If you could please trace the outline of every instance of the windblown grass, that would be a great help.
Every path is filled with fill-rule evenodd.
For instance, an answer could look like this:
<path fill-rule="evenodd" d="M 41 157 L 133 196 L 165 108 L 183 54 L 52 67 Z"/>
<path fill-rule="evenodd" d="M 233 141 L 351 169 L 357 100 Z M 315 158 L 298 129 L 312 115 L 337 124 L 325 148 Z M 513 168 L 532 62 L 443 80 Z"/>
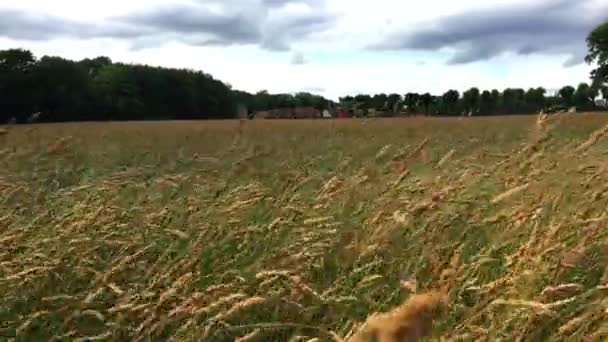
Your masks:
<path fill-rule="evenodd" d="M 579 114 L 538 118 L 524 117 L 455 119 L 138 123 L 37 125 L 2 129 L 0 144 L 0 339 L 26 340 L 128 340 L 289 341 L 338 340 L 354 336 L 368 316 L 393 309 L 411 296 L 411 292 L 441 291 L 445 308 L 433 312 L 434 326 L 421 321 L 419 326 L 430 331 L 432 340 L 580 340 L 608 335 L 608 212 L 608 116 Z M 416 293 L 402 308 L 430 309 L 436 297 Z M 404 333 L 403 319 L 397 326 L 385 320 L 369 324 Z M 396 317 L 409 317 L 408 309 L 397 309 Z"/>

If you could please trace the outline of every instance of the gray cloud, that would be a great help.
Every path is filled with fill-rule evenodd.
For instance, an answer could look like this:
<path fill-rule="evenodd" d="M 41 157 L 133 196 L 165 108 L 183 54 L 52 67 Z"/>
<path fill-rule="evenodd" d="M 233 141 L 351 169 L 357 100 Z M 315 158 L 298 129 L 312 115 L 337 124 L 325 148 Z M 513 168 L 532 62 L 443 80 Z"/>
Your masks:
<path fill-rule="evenodd" d="M 266 6 L 275 7 L 282 7 L 289 4 L 299 3 L 300 4 L 306 4 L 312 7 L 318 7 L 322 5 L 323 4 L 323 0 L 262 0 L 262 3 L 266 5 Z"/>
<path fill-rule="evenodd" d="M 262 36 L 260 25 L 253 17 L 241 12 L 225 13 L 214 13 L 205 7 L 195 6 L 177 6 L 168 8 L 161 8 L 146 12 L 138 13 L 114 19 L 125 24 L 147 29 L 156 33 L 182 34 L 188 39 L 192 39 L 192 36 L 200 36 L 198 40 L 203 45 L 205 41 L 214 44 L 233 44 L 252 43 L 260 40 Z"/>
<path fill-rule="evenodd" d="M 93 25 L 65 19 L 58 17 L 44 14 L 28 13 L 22 11 L 7 9 L 0 9 L 0 36 L 14 39 L 33 40 L 47 40 L 55 38 L 80 38 L 78 39 L 113 37 L 122 39 L 133 38 L 152 32 L 147 32 L 143 29 L 117 23 Z"/>
<path fill-rule="evenodd" d="M 74 25 L 67 23 L 59 18 L 45 15 L 30 15 L 21 11 L 6 9 L 0 9 L 0 35 L 3 36 L 17 39 L 36 40 L 44 40 L 70 32 Z"/>
<path fill-rule="evenodd" d="M 326 11 L 323 0 L 198 0 L 189 5 L 175 5 L 138 12 L 119 17 L 110 18 L 100 23 L 83 23 L 58 17 L 15 10 L 0 9 L 0 37 L 28 40 L 48 40 L 56 38 L 75 38 L 79 39 L 100 38 L 114 38 L 128 40 L 133 44 L 133 48 L 141 48 L 157 46 L 169 41 L 178 41 L 191 45 L 235 45 L 254 44 L 272 50 L 289 50 L 293 43 L 304 40 L 318 32 L 329 29 L 337 17 Z M 286 5 L 294 3 L 300 5 L 295 8 Z"/>
<path fill-rule="evenodd" d="M 589 0 L 544 0 L 543 2 L 491 9 L 470 11 L 445 17 L 430 25 L 432 27 L 406 32 L 396 32 L 369 48 L 376 49 L 405 50 L 423 50 L 434 51 L 447 48 L 456 52 L 448 61 L 449 64 L 464 64 L 489 59 L 505 53 L 514 53 L 520 55 L 543 54 L 563 54 L 570 55 L 565 65 L 570 66 L 582 63 L 586 52 L 585 38 L 588 33 L 607 16 L 608 6 L 595 4 Z"/>
<path fill-rule="evenodd" d="M 264 30 L 262 46 L 268 49 L 282 51 L 288 50 L 289 43 L 293 41 L 298 41 L 310 37 L 316 33 L 323 32 L 330 28 L 335 18 L 332 14 L 321 11 L 312 13 L 285 13 L 279 12 L 271 13 L 268 18 L 264 26 Z"/>

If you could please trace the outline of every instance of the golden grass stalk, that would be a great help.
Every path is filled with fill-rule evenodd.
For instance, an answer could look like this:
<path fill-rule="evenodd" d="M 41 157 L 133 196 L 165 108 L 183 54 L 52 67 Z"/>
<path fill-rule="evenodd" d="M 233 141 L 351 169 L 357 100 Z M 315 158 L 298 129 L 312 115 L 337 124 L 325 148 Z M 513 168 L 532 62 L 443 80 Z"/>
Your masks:
<path fill-rule="evenodd" d="M 440 168 L 452 158 L 456 151 L 455 149 L 452 149 L 436 164 L 436 168 Z"/>
<path fill-rule="evenodd" d="M 576 148 L 576 152 L 581 152 L 587 149 L 596 143 L 602 138 L 606 135 L 608 134 L 608 125 L 607 125 L 602 128 L 592 133 L 588 140 L 583 143 Z"/>
<path fill-rule="evenodd" d="M 529 183 L 528 183 L 521 185 L 508 190 L 508 191 L 502 193 L 493 198 L 491 202 L 492 204 L 496 204 L 509 198 L 519 193 L 528 189 L 529 187 Z"/>

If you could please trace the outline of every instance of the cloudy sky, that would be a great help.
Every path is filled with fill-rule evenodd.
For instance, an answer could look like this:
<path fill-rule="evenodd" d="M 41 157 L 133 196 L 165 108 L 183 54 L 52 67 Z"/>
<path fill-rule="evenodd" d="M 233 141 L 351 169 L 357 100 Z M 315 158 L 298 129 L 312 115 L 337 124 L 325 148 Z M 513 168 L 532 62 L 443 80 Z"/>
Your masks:
<path fill-rule="evenodd" d="M 373 0 L 92 0 L 86 1 L 64 0 L 0 0 L 0 49 L 19 47 L 31 49 L 38 57 L 47 54 L 76 59 L 104 55 L 118 61 L 204 70 L 236 88 L 254 92 L 264 89 L 274 92 L 311 91 L 334 99 L 345 94 L 389 92 L 405 93 L 412 91 L 440 94 L 451 88 L 462 90 L 475 86 L 485 89 L 493 88 L 542 86 L 551 89 L 588 80 L 590 66 L 584 64 L 586 34 L 597 24 L 608 18 L 608 0 Z"/>

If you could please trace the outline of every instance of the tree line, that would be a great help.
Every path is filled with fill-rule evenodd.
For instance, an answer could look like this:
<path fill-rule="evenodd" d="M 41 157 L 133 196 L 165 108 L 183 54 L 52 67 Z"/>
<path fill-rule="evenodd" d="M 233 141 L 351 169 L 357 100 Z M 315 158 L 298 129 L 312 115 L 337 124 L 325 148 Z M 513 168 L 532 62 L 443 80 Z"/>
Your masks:
<path fill-rule="evenodd" d="M 599 95 L 608 100 L 608 22 L 594 29 L 587 37 L 589 52 L 585 61 L 596 64 L 591 84 L 581 83 L 576 87 L 566 86 L 551 95 L 543 88 L 492 90 L 481 90 L 475 87 L 461 93 L 457 90 L 450 90 L 439 96 L 434 96 L 429 93 L 386 94 L 346 96 L 341 98 L 338 104 L 321 96 L 308 93 L 286 94 L 269 94 L 266 90 L 253 94 L 232 89 L 230 85 L 200 71 L 118 63 L 114 63 L 107 57 L 72 61 L 59 57 L 47 56 L 37 59 L 30 50 L 18 49 L 0 50 L 0 122 L 27 122 L 34 116 L 38 121 L 135 120 L 183 119 L 215 119 L 232 118 L 257 111 L 292 107 L 314 107 L 320 110 L 341 107 L 357 115 L 393 115 L 398 113 L 442 115 L 489 115 L 534 113 L 556 107 L 576 107 L 580 110 L 596 110 L 595 100 Z"/>
<path fill-rule="evenodd" d="M 602 108 L 596 106 L 595 100 L 601 93 L 604 99 L 608 99 L 608 86 L 594 87 L 586 83 L 580 83 L 577 88 L 566 86 L 560 89 L 554 94 L 548 94 L 546 89 L 539 87 L 526 90 L 519 88 L 509 88 L 502 91 L 495 90 L 487 90 L 481 91 L 475 87 L 461 93 L 457 90 L 449 90 L 440 96 L 434 96 L 429 93 L 421 94 L 416 93 L 398 94 L 386 94 L 347 96 L 340 98 L 340 103 L 347 107 L 352 109 L 353 114 L 362 116 L 377 115 L 391 116 L 398 113 L 407 114 L 443 115 L 493 115 L 516 114 L 528 114 L 537 113 L 543 110 L 560 109 L 566 109 L 574 106 L 579 110 L 590 111 Z"/>
<path fill-rule="evenodd" d="M 47 122 L 76 121 L 189 119 L 220 119 L 237 117 L 240 110 L 255 111 L 286 107 L 311 106 L 321 109 L 327 107 L 330 102 L 323 97 L 306 93 L 292 94 L 269 94 L 265 91 L 254 94 L 233 90 L 231 86 L 200 71 L 114 63 L 107 57 L 72 61 L 59 57 L 47 56 L 37 59 L 31 51 L 20 49 L 0 50 L 0 123 L 11 122 L 28 122 L 34 114 L 38 121 Z"/>

